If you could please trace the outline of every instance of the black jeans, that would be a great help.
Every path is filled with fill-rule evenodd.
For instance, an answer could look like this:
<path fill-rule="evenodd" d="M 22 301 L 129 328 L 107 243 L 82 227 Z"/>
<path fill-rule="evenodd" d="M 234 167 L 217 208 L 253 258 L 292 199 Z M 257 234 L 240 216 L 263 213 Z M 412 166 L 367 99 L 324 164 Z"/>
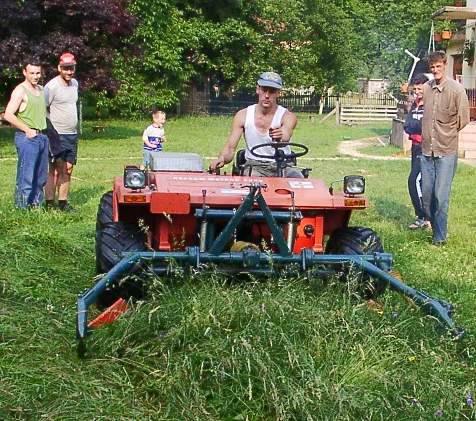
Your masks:
<path fill-rule="evenodd" d="M 416 216 L 421 219 L 424 219 L 425 215 L 422 203 L 421 176 L 421 163 L 422 149 L 421 144 L 413 144 L 411 150 L 411 170 L 408 179 L 408 189 L 411 200 Z"/>

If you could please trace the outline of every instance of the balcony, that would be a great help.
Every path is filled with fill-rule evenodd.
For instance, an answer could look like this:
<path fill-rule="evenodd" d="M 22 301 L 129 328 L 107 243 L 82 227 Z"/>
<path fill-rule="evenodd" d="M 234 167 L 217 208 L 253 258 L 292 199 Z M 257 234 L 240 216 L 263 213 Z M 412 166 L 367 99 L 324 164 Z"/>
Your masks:
<path fill-rule="evenodd" d="M 445 6 L 432 14 L 432 19 L 436 19 L 461 20 L 476 19 L 476 8 L 474 7 Z"/>

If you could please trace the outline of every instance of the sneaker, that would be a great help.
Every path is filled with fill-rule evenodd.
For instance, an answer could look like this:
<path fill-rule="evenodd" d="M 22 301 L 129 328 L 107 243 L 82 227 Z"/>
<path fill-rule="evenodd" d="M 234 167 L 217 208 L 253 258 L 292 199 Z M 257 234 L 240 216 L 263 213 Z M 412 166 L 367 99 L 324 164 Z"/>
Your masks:
<path fill-rule="evenodd" d="M 77 212 L 75 208 L 73 207 L 68 203 L 67 203 L 63 205 L 58 207 L 58 208 L 61 212 L 72 213 Z"/>
<path fill-rule="evenodd" d="M 416 218 L 414 222 L 411 223 L 408 227 L 409 229 L 414 230 L 422 228 L 427 228 L 427 225 L 430 224 L 429 221 L 425 221 L 424 219 Z"/>
<path fill-rule="evenodd" d="M 433 240 L 432 243 L 433 246 L 436 247 L 441 247 L 445 245 L 446 244 L 446 240 Z"/>

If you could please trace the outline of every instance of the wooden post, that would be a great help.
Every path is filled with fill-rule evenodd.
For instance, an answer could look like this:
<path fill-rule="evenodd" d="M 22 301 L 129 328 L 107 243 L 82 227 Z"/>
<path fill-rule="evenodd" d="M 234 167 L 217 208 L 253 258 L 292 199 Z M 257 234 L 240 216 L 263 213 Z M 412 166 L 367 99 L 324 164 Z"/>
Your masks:
<path fill-rule="evenodd" d="M 341 99 L 337 98 L 336 103 L 336 109 L 335 107 L 336 115 L 336 124 L 339 125 L 340 125 L 340 100 Z"/>

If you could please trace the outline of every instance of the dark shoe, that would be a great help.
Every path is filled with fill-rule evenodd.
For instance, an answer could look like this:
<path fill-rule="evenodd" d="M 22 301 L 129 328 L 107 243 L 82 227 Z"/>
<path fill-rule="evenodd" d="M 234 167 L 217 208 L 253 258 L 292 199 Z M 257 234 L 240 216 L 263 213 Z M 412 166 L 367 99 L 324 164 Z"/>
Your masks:
<path fill-rule="evenodd" d="M 56 209 L 56 206 L 54 200 L 46 200 L 45 203 L 45 210 L 52 210 Z"/>
<path fill-rule="evenodd" d="M 432 243 L 433 246 L 437 247 L 441 247 L 445 245 L 446 244 L 446 240 L 433 240 Z"/>
<path fill-rule="evenodd" d="M 66 202 L 65 204 L 61 204 L 58 208 L 61 212 L 72 213 L 77 212 L 75 208 L 73 208 L 70 204 Z"/>
<path fill-rule="evenodd" d="M 31 204 L 26 207 L 27 210 L 31 210 L 36 211 L 34 210 L 38 210 L 42 207 L 38 204 Z"/>

